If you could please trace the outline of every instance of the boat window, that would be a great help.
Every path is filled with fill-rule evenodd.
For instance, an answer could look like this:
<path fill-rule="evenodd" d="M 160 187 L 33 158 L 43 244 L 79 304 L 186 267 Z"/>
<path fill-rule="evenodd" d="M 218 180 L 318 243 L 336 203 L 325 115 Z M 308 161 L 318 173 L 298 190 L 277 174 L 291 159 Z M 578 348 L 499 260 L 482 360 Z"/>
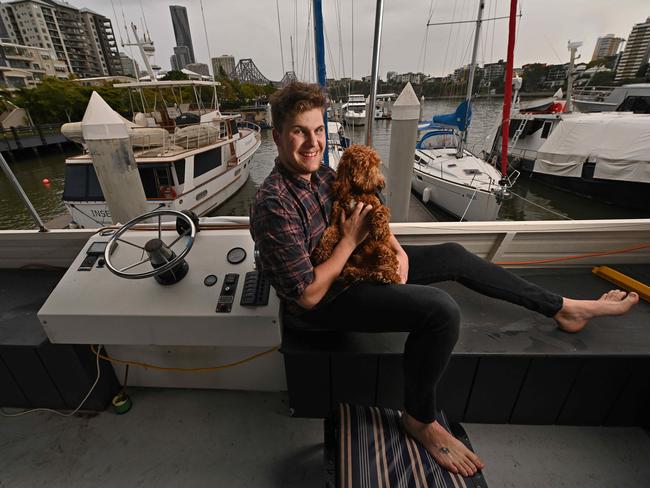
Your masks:
<path fill-rule="evenodd" d="M 146 198 L 160 198 L 160 188 L 166 186 L 173 186 L 173 181 L 171 177 L 170 165 L 139 165 L 138 168 L 142 184 Z"/>
<path fill-rule="evenodd" d="M 195 178 L 202 175 L 211 170 L 216 168 L 221 165 L 221 147 L 219 147 L 194 155 L 194 176 Z"/>
<path fill-rule="evenodd" d="M 184 183 L 185 177 L 185 165 L 186 161 L 185 159 L 181 159 L 173 162 L 176 173 L 178 184 L 181 185 Z"/>
<path fill-rule="evenodd" d="M 103 201 L 104 199 L 103 193 L 95 171 L 93 164 L 88 165 L 88 180 L 87 195 L 87 199 L 91 201 Z"/>
<path fill-rule="evenodd" d="M 551 121 L 545 121 L 543 127 L 541 137 L 542 139 L 546 139 L 551 131 L 552 123 Z"/>
<path fill-rule="evenodd" d="M 650 114 L 650 96 L 627 96 L 621 105 L 615 110 L 621 112 L 632 112 L 636 114 Z"/>
<path fill-rule="evenodd" d="M 87 183 L 88 165 L 74 165 L 68 164 L 65 168 L 65 179 L 63 196 L 63 200 L 70 201 L 77 201 L 86 200 L 87 190 Z"/>
<path fill-rule="evenodd" d="M 238 129 L 236 120 L 231 120 L 229 121 L 231 133 L 233 136 L 238 133 Z M 254 117 L 252 121 L 253 123 L 254 121 Z"/>

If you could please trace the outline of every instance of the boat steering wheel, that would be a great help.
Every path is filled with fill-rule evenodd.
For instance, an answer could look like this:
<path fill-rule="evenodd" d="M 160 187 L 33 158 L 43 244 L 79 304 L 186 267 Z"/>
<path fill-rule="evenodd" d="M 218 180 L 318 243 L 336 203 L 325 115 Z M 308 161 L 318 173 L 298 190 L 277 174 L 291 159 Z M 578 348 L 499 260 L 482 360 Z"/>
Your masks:
<path fill-rule="evenodd" d="M 123 278 L 132 279 L 140 279 L 157 276 L 172 270 L 182 262 L 192 248 L 196 235 L 197 229 L 194 221 L 186 214 L 177 210 L 164 209 L 143 214 L 124 224 L 108 241 L 104 254 L 105 265 L 112 273 Z M 148 241 L 144 247 L 122 238 L 123 235 L 137 224 L 155 217 L 158 222 L 158 236 Z M 143 255 L 148 254 L 146 258 L 118 269 L 111 260 L 111 255 L 118 242 L 123 243 L 142 250 Z M 182 221 L 181 225 L 176 227 L 180 234 L 171 244 L 167 245 L 162 241 L 162 215 L 171 215 Z M 170 249 L 184 236 L 188 237 L 182 251 L 176 256 Z M 142 272 L 130 272 L 128 271 L 148 262 L 152 263 L 153 270 Z"/>

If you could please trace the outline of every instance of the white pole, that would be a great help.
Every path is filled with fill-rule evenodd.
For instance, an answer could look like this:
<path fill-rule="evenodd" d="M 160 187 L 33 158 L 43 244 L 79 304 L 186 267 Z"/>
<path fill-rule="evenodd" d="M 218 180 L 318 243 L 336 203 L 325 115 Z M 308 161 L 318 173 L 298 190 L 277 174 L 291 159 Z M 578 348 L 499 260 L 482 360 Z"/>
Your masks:
<path fill-rule="evenodd" d="M 393 105 L 392 112 L 390 151 L 387 175 L 387 204 L 391 211 L 391 222 L 404 222 L 408 220 L 408 214 L 415 148 L 417 137 L 417 129 L 420 111 L 420 104 L 412 86 L 409 81 Z"/>
<path fill-rule="evenodd" d="M 110 108 L 97 92 L 93 92 L 82 121 L 82 133 L 93 162 L 98 180 L 110 212 L 113 223 L 124 223 L 139 215 L 147 212 L 146 198 L 129 139 L 126 125 L 119 115 Z"/>

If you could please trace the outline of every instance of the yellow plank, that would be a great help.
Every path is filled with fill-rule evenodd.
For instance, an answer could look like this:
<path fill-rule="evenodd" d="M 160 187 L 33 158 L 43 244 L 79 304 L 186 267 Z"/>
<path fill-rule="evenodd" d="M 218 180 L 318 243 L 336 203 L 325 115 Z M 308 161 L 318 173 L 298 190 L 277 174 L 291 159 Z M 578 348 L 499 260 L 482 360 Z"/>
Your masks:
<path fill-rule="evenodd" d="M 605 266 L 600 266 L 592 268 L 592 272 L 596 275 L 619 286 L 619 287 L 628 291 L 633 291 L 639 294 L 639 296 L 645 300 L 650 302 L 650 286 L 647 285 L 609 267 Z"/>

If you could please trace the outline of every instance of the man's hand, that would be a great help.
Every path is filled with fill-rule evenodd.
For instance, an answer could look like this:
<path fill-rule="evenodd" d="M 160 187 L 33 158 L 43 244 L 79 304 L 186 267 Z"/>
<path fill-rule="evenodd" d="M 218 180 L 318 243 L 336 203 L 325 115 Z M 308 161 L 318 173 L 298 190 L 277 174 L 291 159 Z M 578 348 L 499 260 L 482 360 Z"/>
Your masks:
<path fill-rule="evenodd" d="M 355 248 L 365 240 L 369 233 L 369 228 L 368 215 L 372 210 L 372 206 L 358 202 L 351 214 L 349 218 L 346 218 L 344 210 L 341 214 L 340 227 L 342 238 L 348 240 L 353 246 Z"/>

